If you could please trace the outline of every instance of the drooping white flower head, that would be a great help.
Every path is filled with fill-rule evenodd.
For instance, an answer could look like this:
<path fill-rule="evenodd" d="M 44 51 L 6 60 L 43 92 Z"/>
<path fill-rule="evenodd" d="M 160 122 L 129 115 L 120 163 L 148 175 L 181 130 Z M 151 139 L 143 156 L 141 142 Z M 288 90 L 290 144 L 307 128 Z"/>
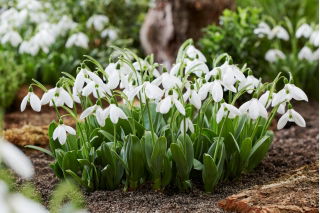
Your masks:
<path fill-rule="evenodd" d="M 259 101 L 263 106 L 265 106 L 266 109 L 270 107 L 272 100 L 273 95 L 274 97 L 274 92 L 270 97 L 270 92 L 269 90 L 267 91 L 260 96 Z"/>
<path fill-rule="evenodd" d="M 128 118 L 121 108 L 116 106 L 115 104 L 110 104 L 110 106 L 109 107 L 105 109 L 105 113 L 107 117 L 110 117 L 110 119 L 113 124 L 117 124 L 120 118 L 121 119 L 128 119 Z"/>
<path fill-rule="evenodd" d="M 169 90 L 175 87 L 181 88 L 182 86 L 182 81 L 177 77 L 168 73 L 169 72 L 163 72 L 159 77 L 155 79 L 152 83 L 158 86 L 161 85 L 162 85 L 165 90 Z"/>
<path fill-rule="evenodd" d="M 0 161 L 2 161 L 10 168 L 14 170 L 17 174 L 23 178 L 24 178 L 28 179 L 32 177 L 34 173 L 34 169 L 31 160 L 19 149 L 15 146 L 9 142 L 5 141 L 4 139 L 0 138 Z"/>
<path fill-rule="evenodd" d="M 272 63 L 275 62 L 280 59 L 285 59 L 286 57 L 284 53 L 280 50 L 276 49 L 271 49 L 267 51 L 265 55 L 265 60 L 266 60 Z"/>
<path fill-rule="evenodd" d="M 293 109 L 288 109 L 288 111 L 284 114 L 283 114 L 279 120 L 277 125 L 277 129 L 281 129 L 286 125 L 288 121 L 296 123 L 297 125 L 302 127 L 306 127 L 306 123 L 302 116 L 297 112 Z"/>
<path fill-rule="evenodd" d="M 238 89 L 239 90 L 240 90 L 246 87 L 246 89 L 247 93 L 251 94 L 254 90 L 254 89 L 259 87 L 260 83 L 260 81 L 252 75 L 249 75 L 245 80 L 240 82 Z"/>
<path fill-rule="evenodd" d="M 134 100 L 133 99 L 136 95 L 139 99 L 138 93 L 141 93 L 141 98 L 144 103 L 145 97 L 145 96 L 150 99 L 159 101 L 162 97 L 164 93 L 165 92 L 158 87 L 158 86 L 153 83 L 146 81 L 141 85 L 133 89 L 135 90 L 131 93 L 132 96 L 127 98 L 130 100 Z"/>
<path fill-rule="evenodd" d="M 115 41 L 118 37 L 118 31 L 115 29 L 110 28 L 103 30 L 101 33 L 101 37 L 104 38 L 108 37 L 110 39 L 108 40 Z"/>
<path fill-rule="evenodd" d="M 205 74 L 209 72 L 209 68 L 208 67 L 204 62 L 199 60 L 200 59 L 197 59 L 193 60 L 185 60 L 186 62 L 185 75 L 191 75 L 189 74 L 193 73 L 200 78 L 203 73 Z"/>
<path fill-rule="evenodd" d="M 36 95 L 32 92 L 28 92 L 28 93 L 23 99 L 21 103 L 20 108 L 20 109 L 22 113 L 25 109 L 28 102 L 29 102 L 31 107 L 34 111 L 39 112 L 41 111 L 41 102 L 38 96 Z"/>
<path fill-rule="evenodd" d="M 191 133 L 194 133 L 194 126 L 190 118 L 186 118 L 185 122 L 184 124 L 184 120 L 181 121 L 180 126 L 180 132 L 183 133 L 185 132 L 185 125 L 186 127 L 186 131 L 187 133 L 189 129 Z"/>
<path fill-rule="evenodd" d="M 86 25 L 87 28 L 94 27 L 94 29 L 98 31 L 102 31 L 106 25 L 109 21 L 108 17 L 104 15 L 94 15 L 90 17 L 87 22 Z"/>
<path fill-rule="evenodd" d="M 111 95 L 112 95 L 110 89 L 107 84 L 105 84 L 101 78 L 96 74 L 92 72 L 87 72 L 88 75 L 91 80 L 91 81 L 87 83 L 87 85 L 83 88 L 82 93 L 82 95 L 87 97 L 88 96 L 92 93 L 95 98 L 102 98 L 106 96 L 106 94 Z"/>
<path fill-rule="evenodd" d="M 301 60 L 306 60 L 310 62 L 314 60 L 314 56 L 313 53 L 309 47 L 305 46 L 299 51 L 298 56 L 298 58 Z"/>
<path fill-rule="evenodd" d="M 271 35 L 272 30 L 271 30 L 270 26 L 266 23 L 264 22 L 260 22 L 257 28 L 255 29 L 254 30 L 254 34 L 255 34 L 259 35 L 257 36 L 261 38 L 265 36 L 270 37 Z"/>
<path fill-rule="evenodd" d="M 230 104 L 224 103 L 222 103 L 220 108 L 217 113 L 216 118 L 216 122 L 219 123 L 220 123 L 223 118 L 228 115 L 228 118 L 232 118 L 231 119 L 235 118 L 235 117 L 240 115 L 240 110 L 238 109 L 234 106 Z"/>
<path fill-rule="evenodd" d="M 254 98 L 250 100 L 241 105 L 239 109 L 241 113 L 241 114 L 248 115 L 251 119 L 255 120 L 259 117 L 263 117 L 263 118 L 267 119 L 268 115 L 268 113 L 265 107 L 260 103 L 258 99 Z"/>
<path fill-rule="evenodd" d="M 67 133 L 71 134 L 72 135 L 76 135 L 76 131 L 71 127 L 64 124 L 59 124 L 55 129 L 53 133 L 53 136 L 52 136 L 54 140 L 58 139 L 58 140 L 61 145 L 65 144 L 67 137 Z"/>
<path fill-rule="evenodd" d="M 67 41 L 65 46 L 68 48 L 72 47 L 73 46 L 82 47 L 80 48 L 88 49 L 89 39 L 86 34 L 85 34 L 81 32 L 74 34 L 69 37 Z"/>
<path fill-rule="evenodd" d="M 205 57 L 201 52 L 202 51 L 200 51 L 192 45 L 191 45 L 187 47 L 186 51 L 186 55 L 190 58 L 194 60 L 195 59 L 200 60 L 198 61 L 206 62 L 206 58 Z"/>
<path fill-rule="evenodd" d="M 186 91 L 183 95 L 183 99 L 185 103 L 188 101 L 197 109 L 199 110 L 201 108 L 202 102 L 201 97 L 198 93 L 195 88 L 196 87 L 195 85 L 191 85 L 191 87 L 188 83 L 186 86 Z"/>
<path fill-rule="evenodd" d="M 215 102 L 220 102 L 223 98 L 223 91 L 222 82 L 219 80 L 215 80 L 212 82 L 208 82 L 202 85 L 202 86 L 199 91 L 199 95 L 201 99 L 202 100 L 206 99 L 209 92 L 211 93 L 212 97 Z"/>
<path fill-rule="evenodd" d="M 313 31 L 311 35 L 309 40 L 311 44 L 317 47 L 319 46 L 319 29 L 318 29 L 314 31 Z"/>
<path fill-rule="evenodd" d="M 278 92 L 279 93 L 274 94 L 272 101 L 272 105 L 273 107 L 283 102 L 287 102 L 293 99 L 300 101 L 302 100 L 307 101 L 308 101 L 308 98 L 304 91 L 297 87 L 293 84 L 286 84 L 283 89 Z"/>
<path fill-rule="evenodd" d="M 73 108 L 73 100 L 69 93 L 63 88 L 61 87 L 57 87 L 50 89 L 45 93 L 44 94 L 41 99 L 41 105 L 44 105 L 49 103 L 50 106 L 53 106 L 54 104 L 58 107 L 65 105 L 66 105 L 70 108 Z"/>
<path fill-rule="evenodd" d="M 180 103 L 178 95 L 175 91 L 169 90 L 171 91 L 167 91 L 167 93 L 164 99 L 162 100 L 157 104 L 156 111 L 161 113 L 162 114 L 167 114 L 173 106 L 174 105 L 179 112 L 183 115 L 185 115 L 185 109 L 181 102 Z M 171 93 L 173 94 L 168 94 Z"/>
<path fill-rule="evenodd" d="M 270 39 L 274 38 L 277 37 L 275 38 L 281 39 L 287 41 L 289 40 L 289 35 L 286 29 L 281 26 L 275 26 L 272 30 L 271 35 L 272 35 Z"/>
<path fill-rule="evenodd" d="M 312 29 L 310 25 L 305 23 L 303 24 L 297 29 L 296 34 L 295 33 L 296 38 L 300 38 L 302 37 L 309 38 L 312 33 L 313 30 Z"/>
<path fill-rule="evenodd" d="M 19 33 L 15 31 L 10 31 L 6 33 L 2 36 L 1 41 L 2 44 L 10 43 L 11 46 L 16 47 L 22 42 L 22 39 Z"/>
<path fill-rule="evenodd" d="M 96 119 L 98 123 L 101 127 L 105 126 L 105 120 L 106 120 L 108 116 L 106 112 L 102 109 L 100 105 L 94 104 L 96 105 L 91 106 L 84 110 L 80 116 L 80 119 L 84 119 L 90 115 L 95 115 Z"/>

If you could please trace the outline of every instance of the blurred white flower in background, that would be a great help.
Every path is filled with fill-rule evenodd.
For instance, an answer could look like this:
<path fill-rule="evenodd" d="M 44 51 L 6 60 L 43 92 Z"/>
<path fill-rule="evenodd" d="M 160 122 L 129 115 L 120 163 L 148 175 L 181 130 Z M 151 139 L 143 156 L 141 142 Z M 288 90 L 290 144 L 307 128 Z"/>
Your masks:
<path fill-rule="evenodd" d="M 317 47 L 319 46 L 319 31 L 318 28 L 315 32 L 314 30 L 310 36 L 310 43 Z"/>
<path fill-rule="evenodd" d="M 9 43 L 12 45 L 10 46 L 17 47 L 22 41 L 22 39 L 19 33 L 15 31 L 10 31 L 6 33 L 5 33 L 1 39 L 1 43 L 4 44 Z"/>
<path fill-rule="evenodd" d="M 296 34 L 296 38 L 300 38 L 302 37 L 309 38 L 312 33 L 313 30 L 312 29 L 310 25 L 305 23 L 301 25 L 297 30 L 295 36 Z"/>
<path fill-rule="evenodd" d="M 275 62 L 280 59 L 285 59 L 285 55 L 284 54 L 281 50 L 275 49 L 271 49 L 267 51 L 265 55 L 265 59 L 270 62 Z"/>
<path fill-rule="evenodd" d="M 314 60 L 314 56 L 312 51 L 309 47 L 305 46 L 299 51 L 298 56 L 298 58 L 301 60 L 305 59 L 306 60 L 310 62 Z"/>
<path fill-rule="evenodd" d="M 32 92 L 28 92 L 28 93 L 23 99 L 21 103 L 20 109 L 22 110 L 20 111 L 24 111 L 28 102 L 29 102 L 33 110 L 38 112 L 41 111 L 41 101 L 37 95 L 36 95 Z"/>
<path fill-rule="evenodd" d="M 268 24 L 264 22 L 261 22 L 255 30 L 254 28 L 254 33 L 258 35 L 258 37 L 263 38 L 261 37 L 267 36 L 269 38 L 271 35 L 271 31 L 272 31 Z"/>
<path fill-rule="evenodd" d="M 85 34 L 81 32 L 74 34 L 70 36 L 66 43 L 66 47 L 69 48 L 73 46 L 81 47 L 82 48 L 87 49 L 88 47 L 89 39 L 86 34 Z"/>
<path fill-rule="evenodd" d="M 94 29 L 98 31 L 102 31 L 105 27 L 108 22 L 109 22 L 109 18 L 107 16 L 103 15 L 95 15 L 91 16 L 88 20 L 86 24 L 87 28 L 89 28 L 93 27 Z"/>
<path fill-rule="evenodd" d="M 279 39 L 281 39 L 287 41 L 289 40 L 289 35 L 286 29 L 281 26 L 276 26 L 272 29 L 271 36 L 269 39 L 275 38 L 275 37 Z"/>
<path fill-rule="evenodd" d="M 101 37 L 104 38 L 108 37 L 109 39 L 113 41 L 117 39 L 118 38 L 118 34 L 117 30 L 113 29 L 106 29 L 101 32 Z"/>

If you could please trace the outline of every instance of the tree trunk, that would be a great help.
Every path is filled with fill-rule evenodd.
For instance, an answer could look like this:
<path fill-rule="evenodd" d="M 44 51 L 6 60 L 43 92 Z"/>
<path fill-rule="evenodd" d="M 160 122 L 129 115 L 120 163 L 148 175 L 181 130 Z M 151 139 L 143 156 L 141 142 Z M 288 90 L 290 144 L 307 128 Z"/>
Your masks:
<path fill-rule="evenodd" d="M 233 9 L 235 5 L 233 0 L 157 0 L 154 7 L 149 10 L 147 15 L 146 15 L 144 23 L 140 31 L 140 40 L 144 50 L 148 54 L 153 53 L 158 63 L 159 62 L 168 65 L 174 62 L 177 51 L 179 47 L 186 39 L 191 38 L 195 40 L 199 39 L 202 34 L 201 29 L 211 23 L 218 23 L 219 17 L 224 9 L 229 8 Z"/>

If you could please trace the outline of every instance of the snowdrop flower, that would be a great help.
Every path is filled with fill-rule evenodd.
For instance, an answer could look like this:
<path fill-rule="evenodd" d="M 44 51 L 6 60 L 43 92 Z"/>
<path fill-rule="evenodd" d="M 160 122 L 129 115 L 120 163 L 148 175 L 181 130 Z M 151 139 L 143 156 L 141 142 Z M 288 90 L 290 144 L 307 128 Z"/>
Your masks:
<path fill-rule="evenodd" d="M 189 129 L 191 133 L 194 133 L 194 126 L 190 118 L 186 118 L 185 120 L 185 124 L 184 122 L 184 118 L 181 122 L 180 125 L 180 132 L 183 133 L 185 132 L 184 128 L 186 125 L 186 133 Z"/>
<path fill-rule="evenodd" d="M 182 83 L 180 79 L 180 78 L 177 77 L 167 72 L 163 72 L 159 77 L 155 79 L 152 83 L 158 86 L 161 84 L 165 90 L 169 90 L 175 87 L 181 88 L 182 87 Z"/>
<path fill-rule="evenodd" d="M 309 38 L 312 33 L 312 29 L 310 25 L 305 23 L 303 24 L 297 29 L 296 34 L 295 33 L 296 38 L 305 37 L 305 38 Z"/>
<path fill-rule="evenodd" d="M 137 61 L 132 64 L 134 68 L 137 71 L 141 71 L 139 72 L 149 70 L 153 69 L 152 70 L 152 75 L 156 77 L 159 77 L 160 75 L 159 71 L 150 65 L 147 61 L 140 59 L 139 58 L 139 62 Z M 139 83 L 141 83 L 140 81 Z"/>
<path fill-rule="evenodd" d="M 268 91 L 267 91 L 260 96 L 259 101 L 263 106 L 265 106 L 266 109 L 270 107 L 272 101 L 273 93 L 269 99 L 270 93 L 269 89 Z"/>
<path fill-rule="evenodd" d="M 117 124 L 119 119 L 119 118 L 124 119 L 128 119 L 128 118 L 121 108 L 118 107 L 114 104 L 110 104 L 110 106 L 109 107 L 105 109 L 105 115 L 108 117 L 110 117 L 110 119 L 113 124 Z"/>
<path fill-rule="evenodd" d="M 308 98 L 304 91 L 297 87 L 293 84 L 286 84 L 283 89 L 278 92 L 279 93 L 274 94 L 272 101 L 272 105 L 273 107 L 285 101 L 286 102 L 290 101 L 292 99 L 299 100 L 297 101 L 305 100 L 303 101 L 308 101 Z"/>
<path fill-rule="evenodd" d="M 100 31 L 102 31 L 103 30 L 105 26 L 109 21 L 108 17 L 104 15 L 94 15 L 92 16 L 91 16 L 88 20 L 86 24 L 86 27 L 89 28 L 93 26 L 95 30 Z"/>
<path fill-rule="evenodd" d="M 255 30 L 254 28 L 254 34 L 255 34 L 259 35 L 257 36 L 261 38 L 265 36 L 265 35 L 269 37 L 271 36 L 271 31 L 272 31 L 268 24 L 264 22 L 261 22 Z"/>
<path fill-rule="evenodd" d="M 183 96 L 184 102 L 187 102 L 189 99 L 190 104 L 192 104 L 195 108 L 199 110 L 201 108 L 202 102 L 201 97 L 196 90 L 195 91 L 194 85 L 189 86 L 188 84 L 187 89 L 187 90 Z"/>
<path fill-rule="evenodd" d="M 304 59 L 310 62 L 314 60 L 314 56 L 313 53 L 309 47 L 305 46 L 299 51 L 298 56 L 298 57 L 300 60 L 304 60 Z"/>
<path fill-rule="evenodd" d="M 265 60 L 266 60 L 272 63 L 277 61 L 279 59 L 285 59 L 285 56 L 283 52 L 277 49 L 270 49 L 270 51 L 269 49 L 265 55 Z"/>
<path fill-rule="evenodd" d="M 263 105 L 257 100 L 259 99 L 254 98 L 249 101 L 248 101 L 241 105 L 239 109 L 242 115 L 243 114 L 248 115 L 251 119 L 255 120 L 259 117 L 263 117 L 263 118 L 267 119 L 268 115 L 267 111 Z"/>
<path fill-rule="evenodd" d="M 77 33 L 70 36 L 67 41 L 65 46 L 68 48 L 72 47 L 73 46 L 81 47 L 82 48 L 87 49 L 88 47 L 89 39 L 86 34 L 85 34 L 81 32 L 79 33 Z"/>
<path fill-rule="evenodd" d="M 103 109 L 102 109 L 100 105 L 96 105 L 96 104 L 84 110 L 80 116 L 80 118 L 81 120 L 86 118 L 87 117 L 91 115 L 95 115 L 96 119 L 98 123 L 101 127 L 105 126 L 105 121 L 107 117 L 107 115 Z"/>
<path fill-rule="evenodd" d="M 216 118 L 217 123 L 220 123 L 223 118 L 229 113 L 228 118 L 230 118 L 232 119 L 239 115 L 240 115 L 240 113 L 239 109 L 238 109 L 234 106 L 230 104 L 224 103 L 222 103 L 220 108 L 217 113 Z"/>
<path fill-rule="evenodd" d="M 277 26 L 273 28 L 271 34 L 272 35 L 271 38 L 268 39 L 271 39 L 275 37 L 279 39 L 281 39 L 287 41 L 289 40 L 289 35 L 287 31 L 281 26 Z"/>
<path fill-rule="evenodd" d="M 22 39 L 19 33 L 15 31 L 10 31 L 6 33 L 2 36 L 1 41 L 2 44 L 10 43 L 12 45 L 10 46 L 17 47 L 22 41 Z"/>
<path fill-rule="evenodd" d="M 29 91 L 28 93 L 23 99 L 21 103 L 21 104 L 20 108 L 22 113 L 25 109 L 28 102 L 30 103 L 31 107 L 34 111 L 39 112 L 41 111 L 41 102 L 38 96 L 33 93 L 34 92 Z"/>
<path fill-rule="evenodd" d="M 311 44 L 317 47 L 319 46 L 319 30 L 315 30 L 317 31 L 313 31 L 311 35 L 309 40 Z"/>
<path fill-rule="evenodd" d="M 175 64 L 174 64 L 171 69 L 169 73 L 170 73 L 170 75 L 176 76 L 179 72 L 180 68 L 182 64 L 183 63 L 179 62 Z"/>
<path fill-rule="evenodd" d="M 95 98 L 101 98 L 106 96 L 106 93 L 110 95 L 112 95 L 110 89 L 102 80 L 98 75 L 92 72 L 87 72 L 88 75 L 92 81 L 88 82 L 86 86 L 84 87 L 82 91 L 82 95 L 87 97 L 88 96 L 92 93 Z"/>
<path fill-rule="evenodd" d="M 185 109 L 181 102 L 178 99 L 178 94 L 175 92 L 171 90 L 170 90 L 164 99 L 160 101 L 157 105 L 156 111 L 162 113 L 160 114 L 165 114 L 169 112 L 169 110 L 173 107 L 173 103 L 174 105 L 179 112 L 183 115 L 185 115 Z"/>
<path fill-rule="evenodd" d="M 75 80 L 74 83 L 74 87 L 78 94 L 79 93 L 82 91 L 82 90 L 85 84 L 85 83 L 89 83 L 91 81 L 88 78 L 88 72 L 90 72 L 89 70 L 85 69 L 81 69 L 77 75 Z"/>
<path fill-rule="evenodd" d="M 20 176 L 23 178 L 29 179 L 33 176 L 34 172 L 34 169 L 31 160 L 19 149 L 15 146 L 9 142 L 5 141 L 4 139 L 0 138 L 0 160 L 4 162 L 7 166 L 13 170 Z M 0 204 L 0 208 L 1 210 L 1 206 Z"/>
<path fill-rule="evenodd" d="M 284 114 L 283 114 L 279 120 L 277 125 L 277 129 L 281 129 L 286 125 L 288 121 L 296 123 L 298 126 L 302 127 L 306 127 L 306 123 L 302 116 L 297 112 L 293 109 L 288 109 L 288 111 Z"/>
<path fill-rule="evenodd" d="M 101 37 L 104 38 L 108 37 L 111 41 L 113 41 L 117 39 L 118 37 L 118 32 L 114 29 L 106 29 L 101 32 Z"/>
<path fill-rule="evenodd" d="M 132 97 L 128 97 L 129 100 L 133 100 L 134 97 L 141 91 L 142 91 L 142 102 L 144 99 L 144 94 L 147 98 L 152 99 L 159 100 L 162 98 L 164 91 L 162 90 L 156 85 L 152 83 L 148 82 L 144 82 L 143 84 L 135 88 L 134 87 L 134 92 L 131 94 L 133 95 Z"/>
<path fill-rule="evenodd" d="M 187 61 L 185 70 L 185 74 L 187 75 L 191 73 L 193 73 L 197 75 L 198 77 L 202 77 L 201 76 L 204 72 L 205 74 L 209 72 L 209 70 L 207 66 L 204 62 L 197 59 L 191 61 L 189 60 L 185 60 Z"/>
<path fill-rule="evenodd" d="M 25 53 L 29 54 L 33 56 L 37 55 L 40 50 L 40 48 L 38 44 L 34 43 L 34 41 L 32 40 L 28 41 L 23 41 L 20 46 L 19 49 L 19 53 L 21 54 Z"/>
<path fill-rule="evenodd" d="M 215 102 L 220 102 L 223 98 L 223 89 L 222 84 L 220 80 L 215 80 L 212 82 L 208 82 L 203 85 L 200 89 L 199 91 L 199 95 L 201 99 L 202 100 L 206 99 L 207 96 L 209 92 L 211 93 L 212 97 Z"/>
<path fill-rule="evenodd" d="M 58 139 L 60 144 L 62 145 L 65 144 L 67 137 L 67 133 L 71 134 L 72 135 L 76 135 L 76 131 L 73 128 L 62 123 L 60 123 L 55 129 L 53 133 L 53 138 L 54 140 Z"/>
<path fill-rule="evenodd" d="M 42 96 L 41 101 L 41 105 L 44 105 L 49 103 L 50 106 L 53 106 L 53 103 L 58 107 L 62 106 L 66 104 L 69 108 L 73 108 L 73 100 L 69 93 L 63 88 L 61 87 L 57 87 L 55 88 L 50 89 Z"/>
<path fill-rule="evenodd" d="M 251 94 L 254 90 L 254 89 L 259 87 L 260 83 L 261 82 L 252 75 L 250 75 L 243 81 L 241 81 L 239 85 L 238 90 L 240 90 L 246 87 L 247 93 Z"/>
<path fill-rule="evenodd" d="M 314 51 L 313 54 L 313 60 L 315 61 L 319 60 L 319 49 L 318 49 Z"/>
<path fill-rule="evenodd" d="M 285 112 L 286 104 L 285 102 L 283 103 L 281 103 L 278 108 L 277 113 L 282 114 L 286 113 Z"/>
<path fill-rule="evenodd" d="M 206 62 L 206 59 L 204 55 L 197 49 L 192 45 L 191 45 L 189 46 L 188 46 L 186 50 L 186 54 L 189 58 L 194 59 L 196 59 L 203 62 Z"/>

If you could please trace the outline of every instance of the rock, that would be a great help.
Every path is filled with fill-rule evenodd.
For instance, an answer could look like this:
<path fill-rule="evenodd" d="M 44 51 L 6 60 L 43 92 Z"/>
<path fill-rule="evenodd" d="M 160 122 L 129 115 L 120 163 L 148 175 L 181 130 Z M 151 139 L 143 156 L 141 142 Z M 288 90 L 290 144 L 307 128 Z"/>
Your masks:
<path fill-rule="evenodd" d="M 279 213 L 284 212 L 301 213 L 303 212 L 314 213 L 318 212 L 318 184 L 319 180 L 318 173 L 318 162 L 309 166 L 305 166 L 298 169 L 289 174 L 285 175 L 276 181 L 262 186 L 256 186 L 252 188 L 230 196 L 218 202 L 219 207 L 223 208 L 224 210 L 242 213 L 248 212 L 253 213 Z"/>

